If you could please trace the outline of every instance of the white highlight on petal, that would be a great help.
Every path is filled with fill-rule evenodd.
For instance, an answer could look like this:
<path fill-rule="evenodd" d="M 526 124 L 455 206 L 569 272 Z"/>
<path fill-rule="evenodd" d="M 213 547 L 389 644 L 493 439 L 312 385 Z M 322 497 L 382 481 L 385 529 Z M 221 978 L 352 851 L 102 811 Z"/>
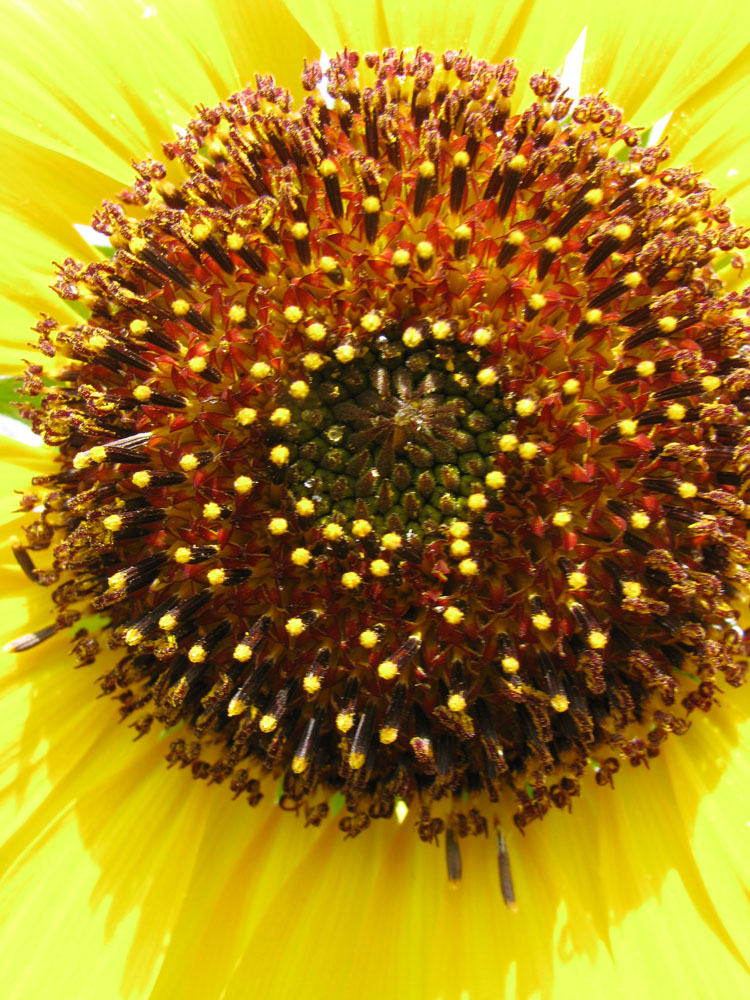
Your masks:
<path fill-rule="evenodd" d="M 580 98 L 582 70 L 587 32 L 587 26 L 585 25 L 564 61 L 562 68 L 557 75 L 563 90 L 567 90 L 567 95 L 574 100 Z"/>
<path fill-rule="evenodd" d="M 673 112 L 670 111 L 656 122 L 651 128 L 648 139 L 648 145 L 657 145 L 665 131 L 672 116 Z"/>
<path fill-rule="evenodd" d="M 739 172 L 736 168 L 732 168 L 727 171 L 727 177 L 731 177 L 738 176 Z"/>
<path fill-rule="evenodd" d="M 89 246 L 98 247 L 112 247 L 109 238 L 104 234 L 97 232 L 92 226 L 81 224 L 74 224 L 74 228 L 82 238 Z"/>
<path fill-rule="evenodd" d="M 320 51 L 319 62 L 324 75 L 317 88 L 327 108 L 333 108 L 334 100 L 329 94 L 327 88 L 327 79 L 325 75 L 330 65 L 330 58 L 324 50 Z"/>
<path fill-rule="evenodd" d="M 9 438 L 21 444 L 33 447 L 41 447 L 44 443 L 42 437 L 32 432 L 28 425 L 21 421 L 5 415 L 0 414 L 0 436 Z"/>

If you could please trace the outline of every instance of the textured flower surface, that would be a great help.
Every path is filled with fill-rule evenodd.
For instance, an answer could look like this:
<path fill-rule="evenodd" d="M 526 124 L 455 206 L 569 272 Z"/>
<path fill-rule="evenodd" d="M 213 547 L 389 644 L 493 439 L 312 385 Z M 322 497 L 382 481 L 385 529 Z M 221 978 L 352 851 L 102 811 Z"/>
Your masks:
<path fill-rule="evenodd" d="M 656 128 L 649 142 L 602 96 L 577 98 L 546 72 L 533 76 L 526 103 L 514 99 L 513 20 L 493 64 L 452 51 L 334 56 L 324 79 L 299 22 L 330 50 L 358 34 L 396 43 L 361 23 L 337 39 L 335 8 L 289 22 L 308 58 L 297 100 L 261 76 L 164 144 L 165 161 L 135 162 L 137 179 L 118 201 L 107 200 L 93 218 L 108 253 L 90 264 L 60 252 L 55 290 L 73 309 L 36 322 L 45 366 L 31 363 L 24 412 L 48 445 L 59 447 L 63 467 L 17 458 L 36 473 L 12 549 L 29 578 L 53 588 L 54 614 L 36 596 L 27 634 L 10 646 L 26 658 L 8 670 L 9 718 L 26 720 L 10 745 L 8 902 L 24 966 L 9 972 L 18 996 L 36 995 L 50 973 L 40 969 L 26 938 L 48 870 L 75 853 L 67 894 L 99 871 L 94 895 L 68 925 L 93 936 L 86 989 L 107 995 L 240 995 L 249 970 L 267 989 L 298 990 L 290 965 L 305 961 L 309 979 L 338 962 L 341 995 L 365 976 L 358 956 L 388 920 L 403 928 L 365 979 L 395 996 L 492 996 L 576 991 L 576 977 L 614 933 L 654 948 L 642 935 L 671 905 L 739 985 L 747 981 L 736 927 L 747 879 L 739 854 L 744 802 L 724 812 L 713 797 L 743 776 L 745 233 L 695 168 L 674 166 Z M 627 969 L 598 957 L 593 968 L 602 988 L 691 991 L 696 959 L 659 931 L 660 962 Z M 97 661 L 101 693 L 115 696 L 139 743 L 90 700 L 91 673 L 68 674 L 61 662 L 71 647 L 82 665 Z M 55 979 L 65 978 L 64 910 L 48 918 Z M 706 81 L 701 99 L 683 82 L 684 124 L 710 104 L 715 90 Z M 411 842 L 438 842 L 459 894 L 445 897 L 433 851 Z M 322 948 L 316 928 L 340 895 L 334 944 Z M 498 836 L 500 890 L 478 892 Z M 105 926 L 100 897 L 112 894 L 107 946 L 93 939 Z M 717 91 L 732 109 L 734 60 Z M 624 890 L 612 870 L 627 864 L 637 887 Z M 645 774 L 669 732 L 685 732 Z M 477 41 L 473 18 L 450 43 Z M 703 128 L 718 143 L 722 117 Z"/>

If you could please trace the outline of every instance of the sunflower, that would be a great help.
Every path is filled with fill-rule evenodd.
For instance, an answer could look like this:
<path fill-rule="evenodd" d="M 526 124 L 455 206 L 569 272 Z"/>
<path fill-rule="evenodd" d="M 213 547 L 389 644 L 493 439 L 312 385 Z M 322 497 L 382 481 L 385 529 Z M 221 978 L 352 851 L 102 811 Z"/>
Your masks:
<path fill-rule="evenodd" d="M 253 810 L 193 777 L 196 767 L 163 768 L 186 760 L 167 723 L 177 723 L 190 673 L 226 637 L 220 617 L 191 645 L 184 675 L 168 679 L 165 714 L 149 731 L 114 726 L 111 701 L 92 697 L 92 669 L 70 670 L 70 628 L 3 662 L 3 954 L 0 971 L 12 997 L 244 997 L 251 993 L 449 998 L 616 995 L 723 997 L 748 992 L 748 962 L 748 697 L 721 682 L 712 713 L 691 712 L 691 729 L 643 768 L 620 768 L 614 795 L 597 787 L 607 776 L 586 768 L 574 809 L 551 809 L 541 823 L 512 822 L 514 803 L 502 815 L 501 883 L 485 837 L 436 836 L 445 851 L 418 842 L 419 805 L 401 799 L 395 816 L 343 841 L 337 824 L 309 811 L 295 820 L 266 793 Z M 652 151 L 666 129 L 675 163 L 695 165 L 733 205 L 735 222 L 750 217 L 750 185 L 741 124 L 748 95 L 745 9 L 739 4 L 632 4 L 603 12 L 599 3 L 474 4 L 471 10 L 416 3 L 290 3 L 72 4 L 9 6 L 3 93 L 23 95 L 5 108 L 3 371 L 15 374 L 40 311 L 80 329 L 81 316 L 47 290 L 52 259 L 70 279 L 69 258 L 96 260 L 100 234 L 86 226 L 93 207 L 133 180 L 130 164 L 170 139 L 176 156 L 190 156 L 192 106 L 204 108 L 193 129 L 219 165 L 231 138 L 205 128 L 207 111 L 257 73 L 271 73 L 304 101 L 298 73 L 305 58 L 312 88 L 319 54 L 420 45 L 432 51 L 467 49 L 498 65 L 512 55 L 537 96 L 554 85 L 540 70 L 561 68 L 569 94 L 607 92 L 629 121 L 648 128 Z M 328 444 L 340 445 L 340 423 L 354 420 L 359 446 L 398 492 L 364 515 L 354 505 L 312 527 L 335 552 L 346 614 L 353 615 L 365 580 L 395 576 L 395 553 L 437 517 L 451 571 L 470 580 L 483 561 L 470 546 L 485 514 L 501 517 L 503 476 L 481 458 L 485 419 L 507 441 L 508 471 L 531 467 L 537 446 L 518 435 L 544 401 L 522 392 L 509 414 L 492 394 L 501 376 L 480 359 L 481 326 L 466 351 L 448 320 L 391 329 L 378 309 L 360 310 L 356 321 L 395 365 L 378 389 L 393 405 L 376 407 L 357 383 L 361 337 L 333 341 L 289 299 L 280 304 L 300 364 L 278 395 L 263 396 L 267 361 L 254 359 L 255 396 L 234 406 L 233 426 L 253 428 L 261 411 L 272 426 L 268 467 L 287 477 L 294 511 L 266 508 L 266 545 L 283 545 L 288 530 L 346 498 L 340 475 L 307 490 L 314 454 L 284 434 L 298 424 L 314 443 L 322 414 Z M 44 627 L 50 609 L 39 588 L 20 586 L 9 539 L 22 534 L 34 499 L 11 491 L 3 498 L 6 639 Z M 181 446 L 172 465 L 157 472 L 134 460 L 143 441 L 121 442 L 117 452 L 67 457 L 83 484 L 111 462 L 128 470 L 132 490 L 180 488 L 185 475 L 209 466 L 201 450 Z M 380 656 L 378 622 L 357 634 L 390 694 L 379 742 L 398 745 L 407 668 L 429 631 L 416 619 L 401 645 Z M 105 691 L 119 658 L 146 642 L 158 620 L 166 642 L 188 612 L 175 600 L 117 619 L 119 649 L 96 658 Z M 202 326 L 166 258 L 112 208 L 96 220 L 112 245 L 161 268 L 178 293 L 168 303 L 175 319 Z M 472 705 L 467 676 L 457 668 L 446 672 L 443 717 L 461 739 L 475 726 L 488 759 L 502 766 L 492 719 Z M 8 491 L 57 471 L 52 450 L 19 433 L 4 439 Z M 408 367 L 436 386 L 457 372 L 480 387 L 482 406 L 457 430 L 451 397 L 404 390 Z M 206 574 L 213 588 L 245 584 L 238 561 L 216 565 L 210 543 L 176 548 L 173 561 Z M 436 248 L 427 238 L 397 259 L 382 284 L 395 288 L 411 267 L 417 284 L 430 278 Z M 343 701 L 336 721 L 353 774 L 376 718 L 363 711 L 355 728 Z M 304 650 L 307 635 L 321 635 L 324 594 L 277 624 Z M 569 608 L 592 658 L 617 637 L 573 598 Z M 190 241 L 220 268 L 232 265 L 207 218 L 192 214 Z M 591 275 L 631 240 L 630 223 L 620 218 L 592 250 Z M 365 175 L 359 206 L 362 243 L 373 243 L 384 212 Z M 220 375 L 192 340 L 181 385 L 210 387 Z M 144 532 L 138 501 L 102 513 L 105 532 Z M 99 609 L 114 615 L 137 582 L 113 565 Z M 287 688 L 268 689 L 259 728 L 271 739 L 292 696 Z M 305 265 L 312 236 L 291 195 L 288 251 Z M 443 636 L 473 610 L 466 586 L 437 607 Z M 574 316 L 577 343 L 594 336 L 606 305 L 599 283 L 587 313 Z M 151 379 L 134 394 L 134 403 L 180 410 L 179 396 Z M 546 671 L 550 704 L 563 715 L 574 697 L 569 678 Z M 507 210 L 526 164 L 511 156 L 495 193 Z M 449 198 L 461 204 L 471 155 L 468 145 L 454 156 Z M 535 259 L 537 269 L 553 268 L 570 230 L 562 223 Z M 336 162 L 329 160 L 315 183 L 335 216 L 338 204 Z M 329 369 L 355 402 L 330 400 L 317 362 L 329 350 Z M 521 231 L 492 249 L 502 263 L 529 250 Z M 590 185 L 567 218 L 571 228 L 601 204 Z M 266 265 L 237 233 L 228 248 L 257 273 Z M 639 436 L 631 414 L 621 414 L 614 437 L 626 451 Z M 257 691 L 235 685 L 229 713 L 242 719 Z M 413 440 L 406 471 L 388 455 L 407 431 Z M 93 345 L 110 364 L 131 362 L 120 343 Z M 355 564 L 335 551 L 341 532 L 366 556 Z M 300 574 L 317 554 L 298 544 L 286 550 Z M 308 750 L 304 732 L 288 763 L 304 778 Z M 542 633 L 553 624 L 545 606 L 531 604 L 528 620 Z M 251 630 L 232 641 L 239 665 L 260 634 Z M 223 520 L 222 506 L 210 500 L 193 513 L 211 524 Z M 325 682 L 326 663 L 309 658 L 308 688 Z M 429 166 L 415 180 L 415 201 L 431 198 Z M 504 684 L 515 685 L 517 649 L 506 647 Z M 432 448 L 447 472 L 437 485 L 423 453 Z M 451 448 L 471 458 L 452 488 Z M 618 578 L 619 598 L 641 600 L 639 583 Z M 258 486 L 234 470 L 230 486 L 240 498 Z M 531 296 L 522 306 L 528 323 L 549 305 Z M 585 586 L 575 565 L 561 567 L 573 592 Z M 613 517 L 627 520 L 640 513 L 611 497 Z M 438 344 L 425 370 L 419 346 L 428 337 Z M 246 330 L 246 307 L 233 302 L 232 324 Z M 322 267 L 336 300 L 337 262 Z M 565 505 L 550 514 L 559 530 L 568 527 Z M 535 98 L 518 87 L 512 114 Z M 730 288 L 740 286 L 731 260 L 722 274 Z M 465 235 L 458 226 L 451 252 L 460 259 Z M 334 80 L 351 61 L 333 58 Z M 337 471 L 333 447 L 320 459 Z M 58 336 L 58 328 L 42 325 L 42 339 Z M 467 752 L 466 783 L 477 780 Z M 320 413 L 303 409 L 310 392 Z M 179 208 L 179 191 L 161 189 Z M 275 498 L 273 475 L 262 497 Z M 425 754 L 429 728 L 415 750 Z M 134 338 L 147 333 L 135 317 Z"/>

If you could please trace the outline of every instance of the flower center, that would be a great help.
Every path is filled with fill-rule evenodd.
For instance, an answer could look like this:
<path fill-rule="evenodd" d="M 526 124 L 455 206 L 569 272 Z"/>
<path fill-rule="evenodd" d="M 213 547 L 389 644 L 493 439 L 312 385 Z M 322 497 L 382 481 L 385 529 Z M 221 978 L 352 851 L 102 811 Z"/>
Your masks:
<path fill-rule="evenodd" d="M 748 292 L 725 290 L 716 270 L 750 242 L 697 172 L 665 165 L 666 146 L 646 147 L 601 94 L 571 102 L 547 73 L 532 77 L 532 106 L 511 116 L 515 68 L 453 54 L 387 52 L 364 60 L 349 51 L 330 62 L 327 104 L 316 89 L 323 73 L 315 63 L 302 77 L 309 96 L 296 111 L 289 94 L 268 78 L 198 115 L 181 138 L 165 145 L 169 166 L 147 159 L 120 204 L 105 202 L 93 222 L 112 241 L 113 257 L 93 264 L 64 261 L 55 287 L 84 314 L 76 324 L 41 318 L 39 350 L 60 360 L 51 386 L 30 366 L 25 385 L 43 404 L 25 411 L 47 442 L 60 447 L 61 471 L 38 479 L 23 504 L 42 510 L 16 555 L 31 579 L 54 587 L 55 623 L 14 643 L 20 651 L 97 611 L 108 624 L 75 633 L 79 661 L 92 663 L 104 638 L 121 656 L 100 682 L 138 734 L 175 728 L 167 760 L 254 803 L 280 778 L 283 806 L 319 824 L 336 792 L 346 804 L 338 825 L 350 837 L 406 804 L 424 841 L 445 835 L 451 876 L 460 870 L 459 838 L 497 826 L 504 885 L 509 884 L 498 810 L 511 800 L 519 827 L 578 796 L 586 768 L 610 785 L 621 760 L 647 765 L 669 733 L 684 731 L 690 711 L 710 708 L 720 682 L 737 686 L 745 676 L 737 609 L 747 592 L 747 417 L 750 406 Z M 52 568 L 37 570 L 29 551 L 52 546 Z"/>

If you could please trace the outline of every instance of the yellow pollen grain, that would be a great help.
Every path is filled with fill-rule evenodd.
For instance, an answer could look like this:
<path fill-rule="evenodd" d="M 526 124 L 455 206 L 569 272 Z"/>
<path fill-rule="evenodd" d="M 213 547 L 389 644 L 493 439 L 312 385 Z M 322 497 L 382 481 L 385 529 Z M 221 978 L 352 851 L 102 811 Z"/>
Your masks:
<path fill-rule="evenodd" d="M 248 426 L 255 422 L 257 418 L 257 410 L 250 407 L 244 407 L 238 411 L 234 418 L 236 422 L 242 426 Z"/>
<path fill-rule="evenodd" d="M 173 614 L 168 612 L 161 616 L 158 622 L 158 625 L 161 630 L 168 632 L 174 630 L 178 623 L 177 617 Z"/>
<path fill-rule="evenodd" d="M 251 490 L 254 483 L 253 479 L 251 477 L 242 475 L 238 477 L 234 480 L 233 485 L 235 492 L 241 495 L 247 494 Z"/>
<path fill-rule="evenodd" d="M 585 193 L 583 200 L 591 207 L 596 207 L 601 204 L 603 198 L 603 194 L 602 190 L 598 188 L 595 188 Z"/>
<path fill-rule="evenodd" d="M 493 339 L 493 335 L 492 331 L 484 327 L 480 327 L 472 333 L 472 340 L 475 345 L 479 347 L 485 347 L 489 345 Z"/>
<path fill-rule="evenodd" d="M 176 298 L 172 304 L 172 310 L 175 315 L 179 317 L 185 316 L 190 310 L 191 306 L 189 302 L 181 298 Z"/>
<path fill-rule="evenodd" d="M 193 663 L 203 663 L 206 659 L 206 651 L 200 644 L 195 644 L 188 650 L 188 659 Z"/>
<path fill-rule="evenodd" d="M 204 504 L 202 514 L 203 517 L 208 520 L 217 520 L 221 515 L 222 511 L 220 506 L 215 501 L 209 501 L 208 503 Z"/>
<path fill-rule="evenodd" d="M 325 364 L 325 360 L 318 352 L 309 352 L 302 357 L 302 363 L 304 367 L 311 371 L 315 371 L 321 368 Z"/>
<path fill-rule="evenodd" d="M 363 211 L 367 214 L 375 214 L 379 212 L 381 207 L 380 200 L 374 196 L 368 196 L 363 200 L 362 205 Z"/>
<path fill-rule="evenodd" d="M 352 590 L 356 589 L 360 586 L 362 579 L 360 575 L 353 571 L 347 571 L 342 575 L 341 580 L 342 585 L 347 589 Z"/>
<path fill-rule="evenodd" d="M 379 730 L 379 739 L 382 744 L 389 745 L 393 743 L 397 739 L 398 731 L 395 727 L 384 727 Z"/>
<path fill-rule="evenodd" d="M 291 413 L 289 409 L 285 407 L 277 407 L 270 415 L 269 420 L 274 426 L 281 427 L 287 426 L 290 422 L 291 418 Z"/>
<path fill-rule="evenodd" d="M 654 374 L 656 366 L 654 362 L 650 360 L 643 360 L 636 366 L 636 370 L 639 377 L 646 378 L 651 376 Z"/>
<path fill-rule="evenodd" d="M 464 618 L 464 612 L 459 608 L 455 606 L 449 606 L 444 610 L 443 615 L 444 620 L 450 625 L 459 625 Z"/>
<path fill-rule="evenodd" d="M 102 446 L 95 446 L 90 449 L 89 453 L 91 460 L 97 463 L 101 463 L 106 460 L 107 454 L 106 449 Z"/>
<path fill-rule="evenodd" d="M 666 413 L 668 418 L 673 421 L 678 422 L 682 421 L 685 417 L 686 413 L 686 409 L 681 403 L 672 403 L 667 409 Z"/>
<path fill-rule="evenodd" d="M 131 476 L 131 480 L 134 485 L 139 488 L 147 488 L 151 480 L 151 474 L 146 470 L 139 470 Z"/>
<path fill-rule="evenodd" d="M 451 543 L 450 550 L 452 556 L 459 559 L 466 557 L 471 552 L 471 544 L 465 539 L 456 539 Z"/>
<path fill-rule="evenodd" d="M 487 497 L 482 493 L 472 493 L 467 499 L 467 504 L 470 510 L 476 513 L 480 512 L 486 508 L 488 503 Z"/>
<path fill-rule="evenodd" d="M 569 378 L 563 383 L 562 390 L 565 395 L 575 395 L 580 391 L 581 385 L 580 381 L 576 378 Z"/>
<path fill-rule="evenodd" d="M 208 363 L 206 358 L 203 356 L 197 356 L 190 359 L 188 363 L 188 367 L 193 373 L 198 374 L 205 371 Z"/>
<path fill-rule="evenodd" d="M 247 662 L 252 655 L 252 651 L 251 647 L 243 643 L 239 643 L 233 650 L 233 658 L 239 662 Z"/>
<path fill-rule="evenodd" d="M 368 332 L 372 333 L 378 330 L 382 325 L 382 318 L 376 311 L 371 311 L 362 316 L 359 324 Z"/>
<path fill-rule="evenodd" d="M 534 293 L 529 297 L 528 304 L 533 311 L 537 312 L 543 308 L 547 301 L 544 295 L 538 293 Z"/>
<path fill-rule="evenodd" d="M 296 513 L 301 517 L 309 517 L 313 515 L 315 511 L 315 506 L 312 500 L 308 498 L 302 498 L 296 503 L 295 507 Z"/>
<path fill-rule="evenodd" d="M 552 621 L 549 615 L 545 612 L 540 612 L 533 615 L 531 619 L 532 623 L 537 630 L 542 631 L 546 631 L 551 627 Z"/>
<path fill-rule="evenodd" d="M 544 250 L 551 254 L 555 254 L 562 248 L 562 241 L 559 237 L 551 236 L 544 242 L 543 246 Z"/>
<path fill-rule="evenodd" d="M 517 248 L 523 245 L 525 237 L 522 231 L 516 229 L 509 232 L 506 238 L 506 242 L 512 246 Z"/>
<path fill-rule="evenodd" d="M 327 330 L 324 324 L 318 322 L 314 322 L 305 328 L 305 335 L 311 340 L 315 342 L 321 342 L 327 335 Z"/>
<path fill-rule="evenodd" d="M 305 631 L 306 627 L 302 619 L 298 617 L 292 617 L 285 624 L 285 628 L 290 637 L 296 637 L 300 635 Z"/>
<path fill-rule="evenodd" d="M 625 598 L 636 599 L 640 597 L 642 592 L 642 586 L 638 581 L 626 580 L 621 585 L 623 594 Z"/>
<path fill-rule="evenodd" d="M 684 499 L 694 498 L 698 492 L 698 487 L 693 483 L 686 481 L 682 481 L 678 487 L 678 494 Z"/>
<path fill-rule="evenodd" d="M 151 397 L 152 391 L 147 385 L 138 385 L 133 390 L 133 397 L 139 402 L 146 403 Z"/>
<path fill-rule="evenodd" d="M 103 518 L 103 525 L 108 531 L 115 532 L 121 529 L 123 524 L 122 517 L 118 514 L 113 514 Z"/>
<path fill-rule="evenodd" d="M 136 336 L 144 334 L 148 330 L 148 326 L 147 322 L 141 319 L 134 319 L 129 325 L 129 331 Z"/>
<path fill-rule="evenodd" d="M 269 714 L 262 716 L 259 723 L 259 729 L 264 733 L 270 733 L 277 727 L 277 719 L 273 716 Z"/>
<path fill-rule="evenodd" d="M 203 242 L 211 235 L 212 229 L 210 225 L 204 222 L 201 222 L 192 227 L 191 233 L 193 238 L 198 242 Z"/>
<path fill-rule="evenodd" d="M 558 713 L 561 713 L 567 710 L 569 706 L 569 699 L 563 694 L 556 694 L 550 699 L 550 704 L 554 711 Z"/>
<path fill-rule="evenodd" d="M 642 530 L 648 527 L 650 523 L 650 517 L 645 511 L 636 511 L 631 515 L 630 522 L 634 528 Z"/>
<path fill-rule="evenodd" d="M 299 756 L 295 756 L 292 761 L 291 768 L 292 772 L 296 774 L 303 774 L 307 768 L 308 764 L 307 760 L 303 757 Z"/>
<path fill-rule="evenodd" d="M 593 649 L 602 649 L 608 644 L 608 638 L 606 634 L 599 630 L 592 630 L 589 634 L 587 640 L 589 646 Z"/>
<path fill-rule="evenodd" d="M 453 693 L 448 697 L 447 706 L 449 710 L 455 713 L 459 713 L 464 711 L 466 707 L 466 701 L 465 696 L 461 693 Z"/>
<path fill-rule="evenodd" d="M 80 471 L 87 468 L 91 463 L 91 458 L 88 451 L 83 451 L 76 454 L 73 460 L 73 468 Z"/>
<path fill-rule="evenodd" d="M 568 585 L 571 590 L 579 590 L 585 588 L 588 583 L 588 578 L 586 574 L 578 570 L 573 570 L 567 577 L 567 581 Z"/>
<path fill-rule="evenodd" d="M 601 309 L 593 308 L 586 311 L 584 315 L 584 319 L 587 325 L 592 326 L 599 324 L 602 321 L 603 313 Z"/>
<path fill-rule="evenodd" d="M 339 541 L 343 536 L 344 532 L 342 527 L 336 523 L 330 523 L 323 529 L 323 536 L 329 541 Z"/>
<path fill-rule="evenodd" d="M 535 400 L 529 397 L 525 397 L 517 401 L 515 408 L 518 415 L 522 417 L 529 417 L 537 410 L 537 404 Z"/>
<path fill-rule="evenodd" d="M 669 316 L 663 317 L 658 320 L 658 325 L 660 330 L 665 333 L 671 333 L 676 329 L 677 321 L 674 317 Z"/>
<path fill-rule="evenodd" d="M 307 548 L 299 547 L 293 550 L 290 557 L 293 564 L 302 567 L 307 566 L 312 558 L 312 553 Z"/>
<path fill-rule="evenodd" d="M 459 240 L 463 241 L 467 241 L 471 238 L 472 232 L 470 227 L 465 224 L 459 224 L 454 231 L 454 237 Z"/>
<path fill-rule="evenodd" d="M 317 676 L 309 674 L 303 678 L 303 687 L 307 694 L 311 695 L 316 693 L 320 690 L 321 686 L 320 680 Z"/>
<path fill-rule="evenodd" d="M 371 649 L 375 647 L 379 640 L 378 634 L 373 629 L 366 629 L 361 632 L 359 636 L 359 642 L 362 647 L 366 649 Z"/>
<path fill-rule="evenodd" d="M 509 453 L 515 451 L 518 447 L 519 442 L 517 436 L 514 434 L 508 433 L 501 436 L 498 443 L 501 451 L 505 453 Z"/>
<path fill-rule="evenodd" d="M 324 274 L 331 274 L 339 268 L 339 265 L 336 259 L 330 256 L 324 256 L 320 258 L 320 267 Z"/>
<path fill-rule="evenodd" d="M 474 559 L 466 558 L 459 563 L 458 568 L 460 574 L 468 577 L 477 575 L 479 571 L 478 563 Z"/>
<path fill-rule="evenodd" d="M 418 172 L 422 178 L 429 179 L 433 178 L 435 174 L 435 167 L 432 161 L 427 160 L 419 165 Z"/>
<path fill-rule="evenodd" d="M 286 519 L 282 517 L 271 518 L 268 524 L 268 529 L 271 534 L 275 536 L 282 535 L 287 531 L 288 523 Z"/>
<path fill-rule="evenodd" d="M 352 525 L 352 533 L 355 537 L 360 538 L 366 537 L 372 530 L 372 525 L 365 519 L 356 519 Z"/>
<path fill-rule="evenodd" d="M 389 660 L 384 660 L 379 665 L 377 669 L 378 675 L 384 680 L 392 680 L 398 673 L 398 668 L 396 662 Z"/>
<path fill-rule="evenodd" d="M 351 730 L 354 724 L 354 715 L 349 711 L 343 711 L 338 713 L 336 720 L 336 727 L 340 732 L 345 733 Z"/>
<path fill-rule="evenodd" d="M 476 380 L 480 386 L 487 387 L 495 385 L 499 380 L 499 376 L 497 372 L 494 368 L 488 367 L 478 371 L 476 375 Z"/>
<path fill-rule="evenodd" d="M 469 155 L 465 150 L 461 150 L 454 155 L 453 162 L 456 167 L 465 168 L 469 165 L 470 159 Z"/>
<path fill-rule="evenodd" d="M 570 511 L 562 509 L 558 511 L 553 515 L 552 520 L 553 525 L 560 527 L 566 527 L 571 521 L 573 516 Z"/>
<path fill-rule="evenodd" d="M 194 471 L 198 467 L 199 461 L 197 457 L 194 453 L 187 453 L 179 459 L 179 464 L 184 472 Z"/>
<path fill-rule="evenodd" d="M 283 314 L 284 318 L 291 324 L 296 324 L 303 318 L 303 312 L 297 305 L 290 305 L 284 309 Z"/>
<path fill-rule="evenodd" d="M 501 662 L 501 666 L 504 672 L 511 674 L 517 673 L 520 667 L 519 661 L 514 656 L 507 656 L 502 658 Z"/>
<path fill-rule="evenodd" d="M 642 279 L 641 273 L 637 271 L 633 271 L 626 274 L 623 279 L 623 283 L 631 290 L 637 287 L 641 283 Z"/>
<path fill-rule="evenodd" d="M 296 380 L 290 384 L 289 391 L 293 398 L 300 400 L 304 400 L 308 395 L 310 390 L 308 384 L 301 380 Z"/>
<path fill-rule="evenodd" d="M 355 350 L 352 344 L 348 343 L 340 345 L 334 349 L 333 353 L 337 360 L 342 364 L 346 364 L 352 361 L 355 357 Z"/>
<path fill-rule="evenodd" d="M 620 242 L 624 242 L 630 238 L 632 234 L 632 227 L 625 223 L 620 223 L 613 228 L 613 236 Z"/>
<path fill-rule="evenodd" d="M 328 177 L 337 173 L 337 167 L 334 161 L 329 158 L 325 158 L 319 165 L 319 171 L 322 177 Z"/>
<path fill-rule="evenodd" d="M 370 564 L 370 570 L 373 575 L 377 577 L 383 577 L 389 574 L 390 570 L 390 566 L 387 561 L 380 559 L 375 559 Z"/>
<path fill-rule="evenodd" d="M 245 241 L 243 236 L 238 233 L 231 233 L 227 238 L 227 245 L 230 250 L 235 251 L 239 251 L 244 245 Z"/>
<path fill-rule="evenodd" d="M 468 537 L 470 533 L 470 525 L 464 521 L 455 521 L 448 527 L 449 534 L 456 539 L 464 539 Z"/>
<path fill-rule="evenodd" d="M 250 368 L 249 372 L 252 377 L 261 380 L 266 378 L 271 375 L 273 370 L 271 366 L 266 362 L 259 361 L 254 363 Z"/>
<path fill-rule="evenodd" d="M 515 172 L 521 172 L 527 167 L 527 158 L 521 154 L 518 154 L 509 161 L 508 166 L 509 169 Z"/>
<path fill-rule="evenodd" d="M 702 388 L 707 392 L 714 392 L 721 386 L 722 382 L 720 378 L 714 375 L 707 375 L 701 379 Z"/>
<path fill-rule="evenodd" d="M 423 337 L 420 331 L 414 327 L 409 327 L 403 332 L 402 339 L 403 343 L 409 348 L 415 348 L 422 342 Z"/>
<path fill-rule="evenodd" d="M 408 250 L 404 248 L 399 248 L 394 251 L 391 260 L 392 266 L 399 268 L 404 268 L 410 263 L 410 254 Z"/>
<path fill-rule="evenodd" d="M 435 250 L 434 245 L 428 241 L 421 241 L 417 244 L 416 249 L 417 257 L 421 260 L 425 261 L 430 259 L 434 256 Z"/>
<path fill-rule="evenodd" d="M 638 424 L 637 420 L 627 418 L 629 419 L 624 419 L 618 422 L 617 427 L 622 437 L 632 437 L 638 432 Z"/>
<path fill-rule="evenodd" d="M 124 638 L 126 645 L 136 645 L 142 641 L 143 637 L 142 633 L 136 627 L 130 627 L 126 632 Z"/>
<path fill-rule="evenodd" d="M 182 546 L 177 548 L 173 554 L 174 561 L 182 565 L 189 563 L 193 553 L 189 547 Z"/>
<path fill-rule="evenodd" d="M 506 482 L 506 475 L 499 470 L 492 470 L 485 475 L 485 484 L 489 489 L 498 490 L 502 489 Z"/>
<path fill-rule="evenodd" d="M 535 458 L 539 451 L 539 446 L 533 442 L 524 442 L 519 446 L 518 451 L 519 455 L 523 460 L 530 461 Z"/>
<path fill-rule="evenodd" d="M 218 586 L 224 583 L 226 579 L 226 571 L 222 568 L 213 568 L 207 574 L 207 579 L 210 585 L 214 586 Z"/>
<path fill-rule="evenodd" d="M 270 461 L 275 465 L 280 467 L 288 463 L 290 455 L 290 452 L 288 447 L 284 445 L 277 445 L 272 448 L 269 454 Z"/>
<path fill-rule="evenodd" d="M 293 224 L 290 229 L 293 239 L 298 241 L 306 238 L 309 234 L 309 226 L 304 222 L 300 221 Z"/>
<path fill-rule="evenodd" d="M 123 588 L 127 580 L 126 573 L 119 571 L 108 578 L 107 585 L 110 590 L 119 590 Z"/>
<path fill-rule="evenodd" d="M 95 333 L 88 340 L 88 346 L 92 349 L 97 350 L 101 350 L 108 345 L 108 339 L 101 334 Z"/>
<path fill-rule="evenodd" d="M 431 332 L 434 339 L 438 341 L 442 341 L 448 339 L 452 332 L 451 324 L 443 320 L 440 320 L 433 323 L 431 327 Z"/>
<path fill-rule="evenodd" d="M 402 545 L 402 537 L 396 533 L 391 532 L 384 534 L 381 540 L 382 547 L 389 551 L 395 551 Z"/>

